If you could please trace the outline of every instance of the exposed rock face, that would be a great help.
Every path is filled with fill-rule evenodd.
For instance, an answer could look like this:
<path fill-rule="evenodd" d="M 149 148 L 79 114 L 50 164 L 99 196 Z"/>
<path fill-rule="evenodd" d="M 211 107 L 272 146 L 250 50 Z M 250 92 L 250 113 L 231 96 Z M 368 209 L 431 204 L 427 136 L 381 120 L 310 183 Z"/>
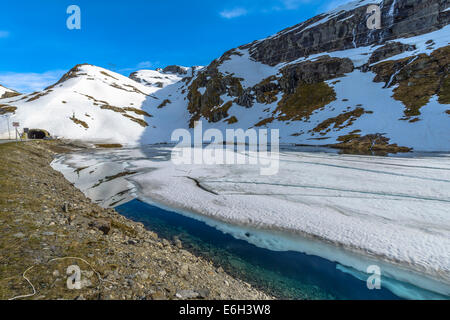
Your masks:
<path fill-rule="evenodd" d="M 403 44 L 399 42 L 389 42 L 384 46 L 375 50 L 371 57 L 370 58 L 368 63 L 371 64 L 381 61 L 388 58 L 402 53 L 408 51 L 412 51 L 416 49 L 416 47 L 412 45 L 404 44 Z"/>
<path fill-rule="evenodd" d="M 175 65 L 165 67 L 162 71 L 164 73 L 169 73 L 183 75 L 187 74 L 187 68 L 182 67 Z"/>
<path fill-rule="evenodd" d="M 436 55 L 427 62 L 425 56 L 412 63 L 413 58 L 402 61 L 375 64 L 381 61 L 405 52 L 417 49 L 414 45 L 403 44 L 394 39 L 419 35 L 440 29 L 450 22 L 450 11 L 444 11 L 450 4 L 450 0 L 385 0 L 380 2 L 382 22 L 382 30 L 370 30 L 367 26 L 367 20 L 370 15 L 367 11 L 369 1 L 358 7 L 359 1 L 344 10 L 338 9 L 315 17 L 305 22 L 282 31 L 274 36 L 230 50 L 199 73 L 197 77 L 191 79 L 188 95 L 189 104 L 188 108 L 192 115 L 191 124 L 202 117 L 211 122 L 217 122 L 227 118 L 229 106 L 225 106 L 221 96 L 226 95 L 234 98 L 231 102 L 246 108 L 251 108 L 255 103 L 270 104 L 278 101 L 278 107 L 269 118 L 261 120 L 256 126 L 264 125 L 275 120 L 286 121 L 307 119 L 312 112 L 337 99 L 334 90 L 325 81 L 341 77 L 354 71 L 355 67 L 349 58 L 333 58 L 327 55 L 322 56 L 312 61 L 291 62 L 315 54 L 355 48 L 363 46 L 381 45 L 370 57 L 368 63 L 359 68 L 364 72 L 371 71 L 376 73 L 375 82 L 385 81 L 387 88 L 400 83 L 399 88 L 395 89 L 395 99 L 402 101 L 406 105 L 405 120 L 421 113 L 417 110 L 427 103 L 433 94 L 440 93 L 440 101 L 447 101 L 446 91 L 448 80 L 448 63 L 441 54 L 438 62 Z M 240 79 L 231 74 L 225 75 L 219 72 L 220 66 L 234 55 L 241 55 L 247 49 L 252 59 L 272 67 L 281 63 L 292 63 L 279 70 L 279 74 L 270 77 L 251 87 L 243 88 Z M 420 84 L 428 74 L 434 84 L 423 90 L 414 91 L 425 86 Z M 431 75 L 425 70 L 432 70 L 436 75 Z M 429 43 L 430 49 L 434 43 Z"/>
<path fill-rule="evenodd" d="M 250 49 L 251 55 L 257 61 L 273 66 L 283 62 L 287 62 L 316 53 L 344 50 L 357 47 L 383 43 L 388 40 L 404 37 L 408 37 L 426 33 L 442 28 L 450 22 L 450 12 L 440 12 L 449 5 L 450 0 L 385 0 L 380 4 L 382 15 L 382 30 L 370 30 L 367 26 L 367 5 L 348 11 L 335 11 L 317 16 L 305 22 L 287 29 L 270 38 L 240 47 L 244 49 Z"/>
<path fill-rule="evenodd" d="M 240 97 L 244 92 L 239 79 L 229 75 L 225 76 L 219 72 L 215 64 L 211 64 L 207 69 L 202 72 L 194 79 L 189 87 L 188 98 L 189 100 L 188 109 L 193 116 L 190 121 L 190 125 L 192 128 L 194 122 L 203 116 L 211 122 L 217 122 L 228 116 L 226 111 L 232 106 L 228 103 L 223 106 L 224 102 L 221 98 L 222 95 L 227 94 L 232 97 Z M 201 90 L 205 91 L 202 93 L 199 91 Z"/>
<path fill-rule="evenodd" d="M 299 82 L 309 84 L 313 84 L 339 77 L 354 70 L 354 66 L 351 60 L 347 58 L 343 59 L 337 58 L 330 58 L 328 55 L 314 61 L 301 62 L 301 63 L 290 65 L 282 70 L 283 75 L 279 81 L 282 90 L 287 93 L 292 93 L 298 85 Z"/>
<path fill-rule="evenodd" d="M 79 64 L 75 66 L 62 76 L 60 80 L 54 84 L 44 89 L 45 91 L 48 90 L 49 90 L 61 84 L 70 79 L 75 78 L 78 76 L 85 75 L 87 74 L 80 73 L 81 69 L 79 69 L 83 66 L 89 66 L 89 64 L 85 63 L 81 64 Z"/>
<path fill-rule="evenodd" d="M 140 83 L 142 82 L 140 78 L 136 75 L 138 75 L 138 72 L 134 72 L 130 74 L 129 77 L 131 79 L 135 81 Z"/>
<path fill-rule="evenodd" d="M 354 65 L 350 59 L 331 58 L 327 55 L 315 61 L 307 61 L 287 66 L 281 70 L 282 77 L 272 76 L 251 87 L 244 90 L 241 84 L 241 79 L 229 75 L 225 76 L 219 72 L 217 66 L 221 61 L 216 61 L 203 71 L 193 80 L 188 93 L 189 104 L 188 108 L 192 115 L 191 122 L 191 128 L 195 121 L 203 117 L 212 122 L 218 122 L 228 117 L 228 110 L 233 102 L 241 106 L 248 108 L 252 107 L 255 100 L 259 103 L 271 104 L 277 101 L 279 93 L 283 93 L 283 98 L 279 103 L 279 108 L 274 112 L 286 114 L 279 120 L 299 120 L 303 117 L 307 117 L 316 109 L 322 107 L 335 99 L 335 93 L 324 81 L 339 77 L 354 70 Z M 236 99 L 225 104 L 220 97 L 225 94 Z M 255 125 L 259 126 L 271 122 L 276 118 L 273 117 Z M 224 60 L 230 57 L 225 55 L 220 59 Z M 198 90 L 203 88 L 203 94 Z M 310 90 L 316 90 L 312 95 Z"/>

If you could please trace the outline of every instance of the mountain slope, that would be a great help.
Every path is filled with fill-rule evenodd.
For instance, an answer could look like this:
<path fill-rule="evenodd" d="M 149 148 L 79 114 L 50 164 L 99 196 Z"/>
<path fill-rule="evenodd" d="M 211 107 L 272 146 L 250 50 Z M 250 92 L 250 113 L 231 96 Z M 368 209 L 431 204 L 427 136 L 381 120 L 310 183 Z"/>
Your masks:
<path fill-rule="evenodd" d="M 55 84 L 42 91 L 3 100 L 3 104 L 15 108 L 11 114 L 12 120 L 20 122 L 22 128 L 36 128 L 48 130 L 52 135 L 73 139 L 104 140 L 127 143 L 137 141 L 147 125 L 146 119 L 152 116 L 141 109 L 141 104 L 147 99 L 151 99 L 151 94 L 154 90 L 119 74 L 94 66 L 85 64 L 76 66 L 67 73 Z"/>
<path fill-rule="evenodd" d="M 427 151 L 450 150 L 450 100 L 449 70 L 450 32 L 448 24 L 450 20 L 449 1 L 388 0 L 384 1 L 356 1 L 281 32 L 273 36 L 229 51 L 180 85 L 176 84 L 155 94 L 162 100 L 164 94 L 172 96 L 166 111 L 187 116 L 191 129 L 197 120 L 203 120 L 203 128 L 263 128 L 280 129 L 281 142 L 320 145 L 337 144 L 343 148 L 366 149 L 377 147 L 381 150 L 403 151 L 409 148 Z M 372 31 L 366 27 L 366 10 L 369 3 L 381 3 L 384 29 Z M 170 132 L 165 136 L 159 131 L 166 115 L 156 114 L 142 141 L 155 142 L 155 138 L 168 140 Z M 157 105 L 150 100 L 145 109 L 153 111 Z"/>
<path fill-rule="evenodd" d="M 199 66 L 195 66 L 191 68 L 173 65 L 167 67 L 163 69 L 151 70 L 141 70 L 131 73 L 129 77 L 134 80 L 144 85 L 160 89 L 165 87 L 176 83 L 180 81 L 186 77 L 192 77 L 195 72 L 203 68 Z"/>
<path fill-rule="evenodd" d="M 21 94 L 13 90 L 7 88 L 1 85 L 0 86 L 0 99 L 3 99 L 19 95 Z"/>

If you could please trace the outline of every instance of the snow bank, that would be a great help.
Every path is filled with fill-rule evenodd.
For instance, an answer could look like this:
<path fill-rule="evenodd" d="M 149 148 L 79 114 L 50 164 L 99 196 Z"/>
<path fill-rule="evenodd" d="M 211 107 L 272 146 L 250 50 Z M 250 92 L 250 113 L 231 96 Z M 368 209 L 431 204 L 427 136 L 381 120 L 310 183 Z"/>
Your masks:
<path fill-rule="evenodd" d="M 143 199 L 204 221 L 236 237 L 273 250 L 294 250 L 323 257 L 360 273 L 365 273 L 368 266 L 374 264 L 381 266 L 383 275 L 395 280 L 408 283 L 450 297 L 450 217 L 448 209 L 450 204 L 450 159 L 449 155 L 411 158 L 387 158 L 290 151 L 283 150 L 280 154 L 280 171 L 278 175 L 269 177 L 259 176 L 259 167 L 248 165 L 208 166 L 204 165 L 175 165 L 169 160 L 170 148 L 148 148 L 130 149 L 108 152 L 70 156 L 64 163 L 71 165 L 71 169 L 65 169 L 65 176 L 96 200 L 109 199 L 120 189 L 129 189 Z M 134 188 L 119 182 L 120 187 L 107 193 L 94 186 L 108 176 L 126 170 L 138 173 L 125 178 Z M 417 297 L 417 292 L 394 281 L 391 285 L 398 295 L 413 298 L 433 297 L 422 293 Z M 78 177 L 72 172 L 80 166 L 89 166 Z"/>

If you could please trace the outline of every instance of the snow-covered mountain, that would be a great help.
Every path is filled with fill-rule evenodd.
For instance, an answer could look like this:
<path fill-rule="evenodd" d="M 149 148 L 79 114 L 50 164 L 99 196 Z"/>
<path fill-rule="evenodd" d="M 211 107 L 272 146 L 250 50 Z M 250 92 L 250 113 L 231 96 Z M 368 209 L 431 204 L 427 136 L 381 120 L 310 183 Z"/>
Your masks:
<path fill-rule="evenodd" d="M 87 65 L 75 67 L 55 85 L 39 93 L 0 100 L 0 104 L 17 107 L 13 116 L 26 127 L 43 128 L 58 136 L 91 140 L 101 139 L 126 143 L 149 143 L 170 142 L 172 131 L 179 128 L 192 128 L 196 120 L 203 120 L 203 129 L 252 128 L 280 129 L 281 142 L 314 145 L 338 145 L 343 148 L 364 150 L 369 148 L 384 151 L 405 151 L 409 148 L 426 151 L 450 150 L 450 82 L 449 78 L 450 28 L 450 0 L 360 0 L 348 4 L 287 29 L 267 38 L 230 50 L 205 68 L 170 66 L 162 70 L 141 70 L 130 75 L 130 79 L 104 69 Z M 367 9 L 369 4 L 380 4 L 383 29 L 370 31 L 367 27 Z"/>
<path fill-rule="evenodd" d="M 0 99 L 2 99 L 19 95 L 21 94 L 15 91 L 5 87 L 1 85 L 0 86 Z"/>
<path fill-rule="evenodd" d="M 338 144 L 342 147 L 361 149 L 371 148 L 374 144 L 380 150 L 405 150 L 401 146 L 418 150 L 450 150 L 450 89 L 449 74 L 450 30 L 448 24 L 450 20 L 450 1 L 386 0 L 382 1 L 358 1 L 350 3 L 267 38 L 230 50 L 176 90 L 180 95 L 172 93 L 171 104 L 167 107 L 180 112 L 187 107 L 190 127 L 197 120 L 203 120 L 203 128 L 265 128 L 280 129 L 281 142 L 319 145 Z M 378 3 L 381 8 L 382 30 L 369 30 L 366 25 L 368 4 Z M 144 141 L 159 135 L 158 128 L 150 128 Z"/>
<path fill-rule="evenodd" d="M 195 72 L 203 68 L 203 67 L 196 66 L 191 68 L 173 65 L 174 66 L 169 66 L 163 69 L 151 70 L 141 70 L 134 72 L 130 74 L 130 78 L 138 82 L 147 86 L 158 88 L 162 88 L 180 81 L 186 77 L 192 77 Z"/>
<path fill-rule="evenodd" d="M 102 68 L 85 64 L 75 66 L 56 83 L 42 91 L 0 100 L 0 106 L 8 106 L 14 109 L 10 117 L 15 121 L 20 122 L 22 128 L 35 128 L 48 130 L 52 135 L 74 139 L 103 140 L 119 142 L 137 141 L 148 125 L 147 120 L 152 116 L 141 109 L 142 103 L 148 99 L 153 99 L 151 95 L 155 90 L 140 84 L 124 76 Z"/>

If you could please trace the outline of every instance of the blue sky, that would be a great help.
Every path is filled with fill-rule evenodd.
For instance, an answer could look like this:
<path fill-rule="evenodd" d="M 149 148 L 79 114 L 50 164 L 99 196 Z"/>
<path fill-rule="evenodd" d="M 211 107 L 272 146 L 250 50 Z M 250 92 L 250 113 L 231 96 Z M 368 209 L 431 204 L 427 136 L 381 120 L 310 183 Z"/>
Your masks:
<path fill-rule="evenodd" d="M 71 0 L 24 0 L 9 2 L 7 6 L 0 11 L 0 45 L 1 49 L 0 70 L 0 84 L 24 92 L 36 91 L 54 82 L 65 72 L 78 63 L 88 63 L 104 67 L 126 75 L 138 69 L 163 67 L 172 64 L 189 66 L 196 65 L 206 65 L 229 49 L 260 39 L 296 24 L 349 0 L 214 0 L 192 0 L 188 1 L 174 0 L 129 0 L 125 1 L 111 0 Z M 81 10 L 81 30 L 69 30 L 66 26 L 66 21 L 69 16 L 66 12 L 68 5 L 77 4 Z"/>

